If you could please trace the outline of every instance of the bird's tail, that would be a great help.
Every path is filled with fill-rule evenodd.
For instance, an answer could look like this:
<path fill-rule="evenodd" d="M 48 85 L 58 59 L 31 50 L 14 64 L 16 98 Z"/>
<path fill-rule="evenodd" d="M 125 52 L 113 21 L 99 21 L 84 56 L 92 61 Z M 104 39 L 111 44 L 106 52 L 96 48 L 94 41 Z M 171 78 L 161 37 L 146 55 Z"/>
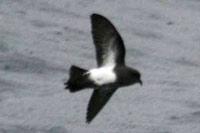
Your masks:
<path fill-rule="evenodd" d="M 70 75 L 69 80 L 64 84 L 66 85 L 65 89 L 67 89 L 71 92 L 75 92 L 79 91 L 88 87 L 91 87 L 92 83 L 89 79 L 88 77 L 87 70 L 81 68 L 76 66 L 71 66 L 70 71 Z"/>

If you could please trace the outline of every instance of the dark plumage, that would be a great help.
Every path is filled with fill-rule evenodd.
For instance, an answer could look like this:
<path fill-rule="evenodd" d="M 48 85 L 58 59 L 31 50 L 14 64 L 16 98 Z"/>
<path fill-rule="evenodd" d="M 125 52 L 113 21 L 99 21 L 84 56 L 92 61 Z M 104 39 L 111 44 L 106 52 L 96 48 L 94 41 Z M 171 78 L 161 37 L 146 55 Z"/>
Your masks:
<path fill-rule="evenodd" d="M 91 122 L 109 100 L 116 90 L 120 87 L 131 85 L 135 83 L 140 83 L 142 86 L 142 82 L 140 78 L 140 73 L 136 70 L 132 68 L 126 66 L 125 61 L 125 47 L 122 39 L 120 35 L 116 29 L 110 21 L 104 17 L 98 14 L 91 14 L 92 31 L 92 35 L 96 51 L 96 57 L 98 68 L 87 70 L 80 68 L 76 66 L 72 66 L 70 70 L 70 76 L 69 80 L 65 84 L 67 89 L 71 92 L 76 92 L 83 89 L 88 88 L 95 88 L 89 102 L 87 110 L 87 115 L 86 120 L 88 123 Z"/>

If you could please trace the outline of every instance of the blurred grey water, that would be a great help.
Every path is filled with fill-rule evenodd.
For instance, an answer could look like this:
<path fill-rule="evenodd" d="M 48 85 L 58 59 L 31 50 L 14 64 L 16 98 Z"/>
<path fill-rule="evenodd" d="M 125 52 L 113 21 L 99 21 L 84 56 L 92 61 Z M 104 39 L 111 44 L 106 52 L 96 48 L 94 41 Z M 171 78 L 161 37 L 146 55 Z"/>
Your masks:
<path fill-rule="evenodd" d="M 196 0 L 140 0 L 130 1 L 112 0 L 108 1 L 104 0 L 61 0 L 57 1 L 51 0 L 0 0 L 0 113 L 0 133 L 97 133 L 101 132 L 118 133 L 128 133 L 132 132 L 139 133 L 199 133 L 200 129 L 200 81 L 200 59 L 200 41 L 199 37 L 200 33 L 200 14 L 199 10 L 200 2 Z M 64 83 L 68 78 L 68 69 L 73 64 L 89 69 L 96 66 L 94 48 L 90 31 L 90 20 L 89 16 L 93 13 L 99 13 L 109 18 L 114 24 L 122 35 L 126 46 L 127 52 L 126 60 L 128 65 L 135 67 L 142 72 L 142 77 L 144 84 L 142 87 L 136 85 L 120 89 L 112 98 L 108 104 L 90 125 L 85 124 L 85 117 L 87 104 L 92 90 L 87 90 L 76 94 L 72 94 L 64 90 Z"/>

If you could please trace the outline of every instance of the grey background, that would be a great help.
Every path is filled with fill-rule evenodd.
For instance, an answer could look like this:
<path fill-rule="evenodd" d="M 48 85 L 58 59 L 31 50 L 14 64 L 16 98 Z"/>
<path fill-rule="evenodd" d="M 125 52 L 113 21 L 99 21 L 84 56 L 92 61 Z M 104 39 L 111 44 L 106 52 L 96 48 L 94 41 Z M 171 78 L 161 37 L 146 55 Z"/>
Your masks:
<path fill-rule="evenodd" d="M 0 0 L 0 133 L 200 133 L 200 37 L 200 1 L 196 0 L 90 0 Z M 90 125 L 85 124 L 85 116 L 88 101 L 92 91 L 86 90 L 80 93 L 72 94 L 64 90 L 64 83 L 68 78 L 68 70 L 72 63 L 87 69 L 96 67 L 94 48 L 90 31 L 90 20 L 89 15 L 95 12 L 99 13 L 109 18 L 117 28 L 121 34 L 126 45 L 127 53 L 127 64 L 138 69 L 142 72 L 143 86 L 136 85 L 122 88 L 115 94 L 107 105 Z"/>

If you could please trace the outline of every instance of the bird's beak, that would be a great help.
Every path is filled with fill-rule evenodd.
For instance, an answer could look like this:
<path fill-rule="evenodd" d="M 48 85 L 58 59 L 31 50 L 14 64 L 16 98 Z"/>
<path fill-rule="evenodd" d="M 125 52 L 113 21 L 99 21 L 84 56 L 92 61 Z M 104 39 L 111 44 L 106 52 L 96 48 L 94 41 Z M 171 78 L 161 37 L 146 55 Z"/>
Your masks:
<path fill-rule="evenodd" d="M 142 87 L 143 83 L 142 80 L 139 80 L 139 83 Z"/>

